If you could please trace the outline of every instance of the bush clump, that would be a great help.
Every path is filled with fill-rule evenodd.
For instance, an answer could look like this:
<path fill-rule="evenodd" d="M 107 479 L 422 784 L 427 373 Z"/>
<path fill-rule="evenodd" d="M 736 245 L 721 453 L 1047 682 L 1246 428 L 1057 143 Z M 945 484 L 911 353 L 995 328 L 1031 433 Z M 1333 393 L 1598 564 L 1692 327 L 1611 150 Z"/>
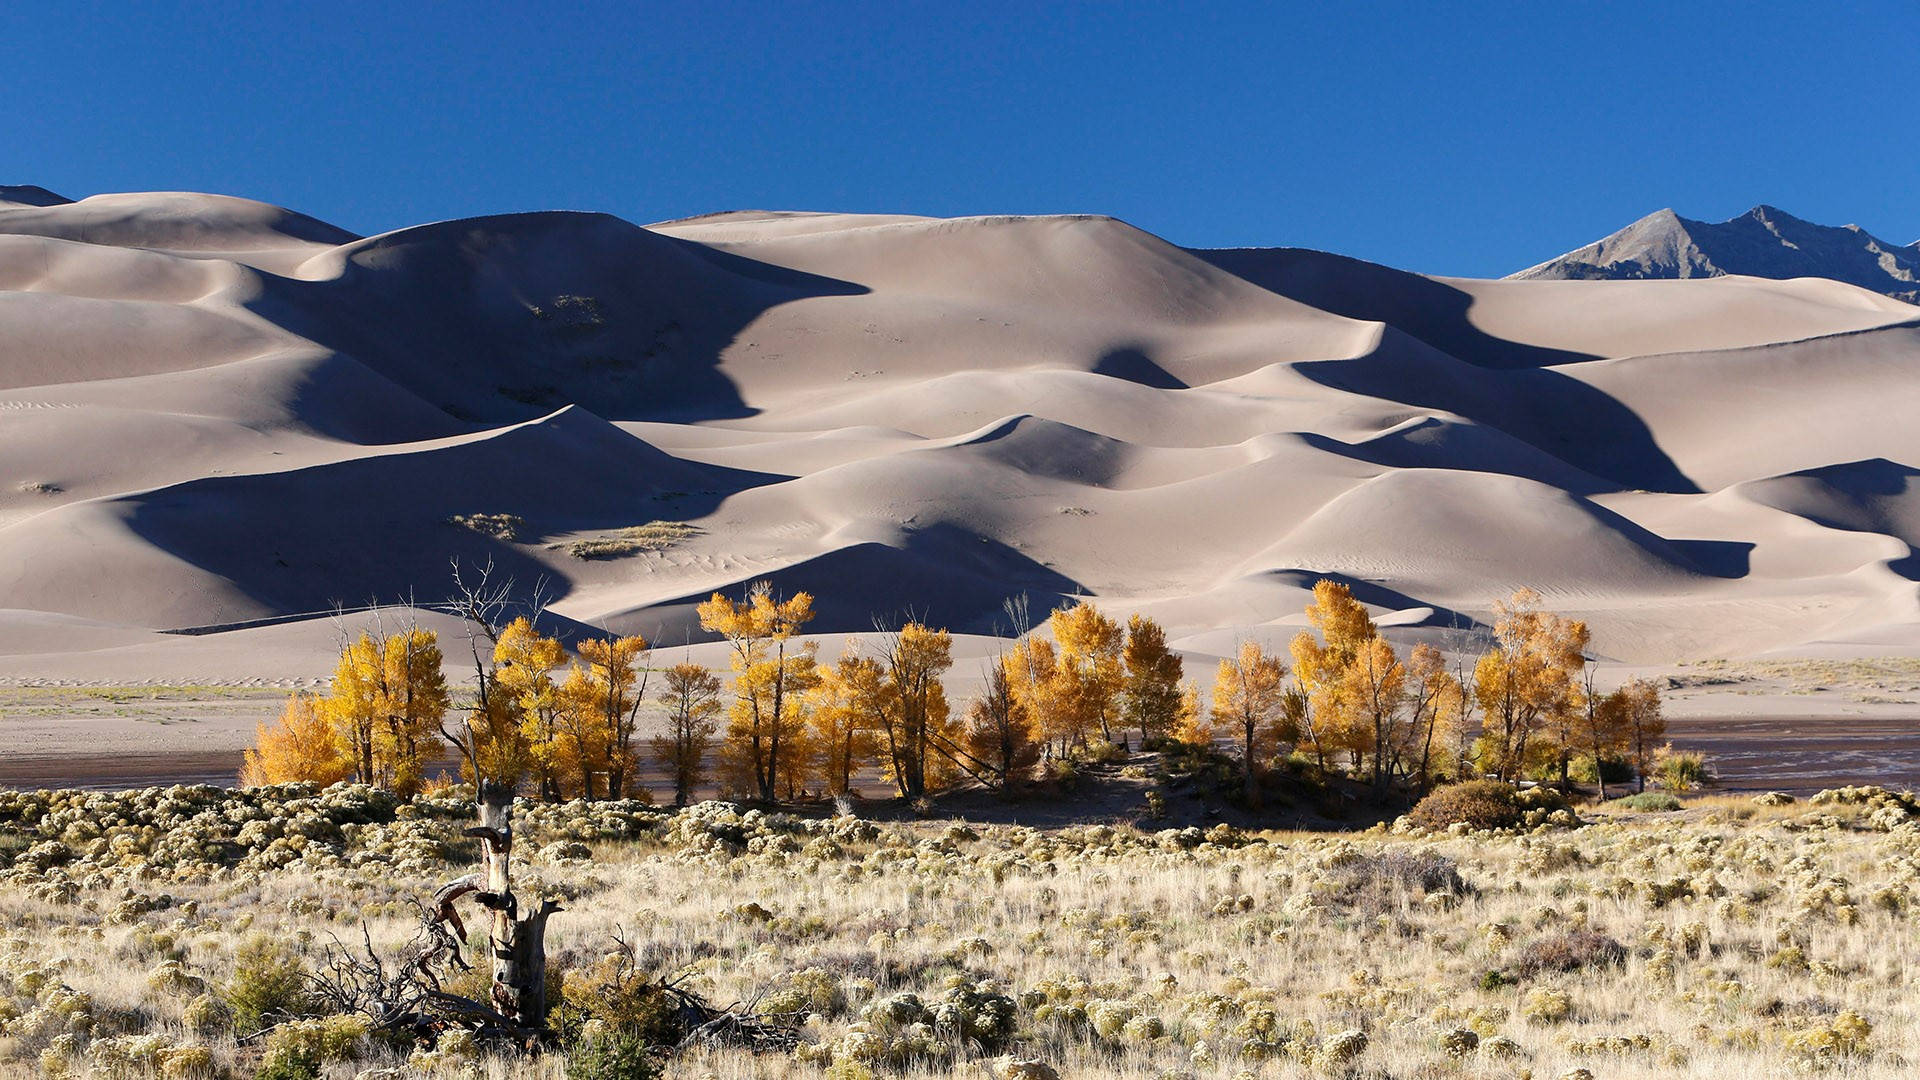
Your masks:
<path fill-rule="evenodd" d="M 1438 894 L 1460 896 L 1472 891 L 1452 859 L 1431 851 L 1396 848 L 1374 855 L 1365 855 L 1343 863 L 1335 869 L 1334 879 L 1338 885 L 1333 900 L 1363 915 L 1373 917 L 1397 910 L 1405 900 L 1417 900 Z"/>
<path fill-rule="evenodd" d="M 236 954 L 236 969 L 225 995 L 234 1032 L 242 1036 L 249 1036 L 284 1021 L 300 1017 L 309 1010 L 311 1003 L 305 969 L 301 959 L 281 941 L 257 934 L 245 941 Z"/>
<path fill-rule="evenodd" d="M 1613 805 L 1627 810 L 1670 812 L 1682 809 L 1682 804 L 1674 795 L 1664 792 L 1644 792 L 1613 800 Z"/>
<path fill-rule="evenodd" d="M 566 1075 L 571 1080 L 653 1080 L 661 1074 L 645 1038 L 633 1031 L 617 1029 L 593 1023 L 576 1038 L 568 1050 Z"/>
<path fill-rule="evenodd" d="M 1652 772 L 1652 778 L 1657 785 L 1669 792 L 1687 792 L 1699 787 L 1713 779 L 1705 756 L 1697 752 L 1677 751 L 1670 745 L 1657 752 Z"/>
<path fill-rule="evenodd" d="M 1575 757 L 1570 764 L 1570 775 L 1573 780 L 1583 783 L 1596 783 L 1602 780 L 1609 784 L 1619 784 L 1630 783 L 1635 776 L 1631 763 L 1615 757 L 1601 757 L 1597 763 L 1591 754 Z"/>
<path fill-rule="evenodd" d="M 337 1015 L 324 1018 L 292 1021 L 275 1027 L 267 1039 L 261 1067 L 255 1080 L 298 1080 L 320 1077 L 328 1063 L 353 1061 L 361 1056 L 370 1027 L 366 1019 L 360 1016 Z"/>
<path fill-rule="evenodd" d="M 1512 828 L 1522 823 L 1523 809 L 1518 792 L 1510 785 L 1496 780 L 1484 779 L 1463 782 L 1441 787 L 1420 800 L 1407 815 L 1412 824 L 1423 829 L 1441 831 L 1455 825 L 1464 825 L 1477 832 Z"/>
<path fill-rule="evenodd" d="M 1589 969 L 1618 966 L 1626 959 L 1628 951 L 1622 943 L 1604 934 L 1589 930 L 1571 930 L 1535 940 L 1522 949 L 1515 965 L 1516 974 L 1528 978 L 1549 972 L 1566 973 Z"/>
<path fill-rule="evenodd" d="M 591 964 L 567 970 L 561 978 L 557 1023 L 564 1041 L 603 1070 L 592 1075 L 614 1078 L 655 1074 L 619 1072 L 615 1064 L 636 1047 L 647 1054 L 675 1046 L 686 1034 L 689 1026 L 680 1001 L 664 985 L 648 977 L 631 949 L 613 949 Z"/>

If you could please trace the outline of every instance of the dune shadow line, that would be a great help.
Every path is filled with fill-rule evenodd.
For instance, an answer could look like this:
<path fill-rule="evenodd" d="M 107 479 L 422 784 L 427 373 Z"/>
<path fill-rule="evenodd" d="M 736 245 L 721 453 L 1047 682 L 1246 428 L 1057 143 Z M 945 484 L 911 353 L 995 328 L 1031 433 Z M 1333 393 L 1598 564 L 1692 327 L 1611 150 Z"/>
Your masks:
<path fill-rule="evenodd" d="M 608 419 L 681 421 L 739 418 L 755 414 L 719 363 L 744 330 L 772 308 L 812 297 L 866 295 L 865 285 L 768 264 L 599 214 L 535 213 L 435 223 L 336 248 L 337 274 L 314 280 L 268 276 L 249 309 L 299 336 L 359 361 L 459 420 L 478 426 L 527 420 L 573 403 Z"/>
<path fill-rule="evenodd" d="M 1472 296 L 1440 281 L 1350 258 L 1300 248 L 1196 250 L 1193 255 L 1266 290 L 1335 315 L 1384 324 L 1484 375 L 1470 379 L 1409 379 L 1400 365 L 1379 362 L 1393 358 L 1390 340 L 1366 358 L 1296 364 L 1299 374 L 1336 389 L 1453 413 L 1504 431 L 1565 462 L 1626 489 L 1691 494 L 1701 490 L 1660 447 L 1641 416 L 1614 397 L 1550 368 L 1598 359 L 1595 355 L 1505 340 L 1477 328 L 1468 317 Z"/>

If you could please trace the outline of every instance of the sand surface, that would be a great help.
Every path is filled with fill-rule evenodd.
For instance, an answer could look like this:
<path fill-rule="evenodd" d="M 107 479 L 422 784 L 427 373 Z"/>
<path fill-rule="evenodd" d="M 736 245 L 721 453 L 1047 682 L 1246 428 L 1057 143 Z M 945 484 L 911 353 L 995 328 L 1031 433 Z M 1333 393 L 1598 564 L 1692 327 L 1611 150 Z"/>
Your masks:
<path fill-rule="evenodd" d="M 699 640 L 693 603 L 764 577 L 820 597 L 820 634 L 855 633 L 905 609 L 973 636 L 1004 629 L 1003 600 L 1024 594 L 1038 612 L 1077 596 L 1155 615 L 1199 662 L 1249 635 L 1283 645 L 1316 577 L 1345 578 L 1398 639 L 1461 644 L 1496 597 L 1524 584 L 1593 625 L 1596 651 L 1623 666 L 1721 658 L 1910 655 L 1920 649 L 1920 497 L 1911 483 L 1920 454 L 1920 307 L 1825 280 L 1487 281 L 1434 278 L 1296 248 L 1188 251 L 1109 217 L 926 218 L 744 211 L 643 227 L 600 214 L 544 213 L 435 223 L 368 238 L 248 199 L 175 193 L 58 197 L 0 191 L 0 678 L 15 683 L 259 687 L 263 701 L 327 674 L 339 638 L 333 608 L 446 597 L 449 559 L 490 560 L 526 592 L 543 580 L 561 626 L 643 632 L 667 645 Z M 72 714 L 56 732 L 12 699 L 0 704 L 16 759 L 74 746 L 225 754 L 203 730 L 249 731 L 257 715 L 216 695 L 180 722 Z M 568 546 L 659 520 L 693 526 L 683 539 L 621 557 L 582 560 Z M 448 523 L 471 513 L 517 516 L 509 538 Z"/>

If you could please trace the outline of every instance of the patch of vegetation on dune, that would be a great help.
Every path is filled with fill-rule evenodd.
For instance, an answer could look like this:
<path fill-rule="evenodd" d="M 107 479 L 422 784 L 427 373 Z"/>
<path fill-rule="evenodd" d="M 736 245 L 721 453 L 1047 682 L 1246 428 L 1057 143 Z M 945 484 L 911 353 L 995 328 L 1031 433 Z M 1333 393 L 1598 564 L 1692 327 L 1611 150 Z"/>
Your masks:
<path fill-rule="evenodd" d="M 517 542 L 527 535 L 527 522 L 520 516 L 508 513 L 474 513 L 463 515 L 456 514 L 447 519 L 447 524 L 462 528 L 506 542 Z"/>
<path fill-rule="evenodd" d="M 568 553 L 579 559 L 602 559 L 617 558 L 640 553 L 663 551 L 703 531 L 698 527 L 684 522 L 656 520 L 645 524 L 625 528 L 616 533 L 577 540 L 567 545 Z"/>

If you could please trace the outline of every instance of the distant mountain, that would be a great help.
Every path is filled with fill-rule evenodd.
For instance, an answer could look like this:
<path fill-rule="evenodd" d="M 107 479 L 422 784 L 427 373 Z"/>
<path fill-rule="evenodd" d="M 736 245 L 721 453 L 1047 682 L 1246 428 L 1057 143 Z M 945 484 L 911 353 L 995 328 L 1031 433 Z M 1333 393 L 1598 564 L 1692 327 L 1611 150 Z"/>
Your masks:
<path fill-rule="evenodd" d="M 1809 223 L 1771 206 L 1762 205 L 1718 225 L 1681 217 L 1670 209 L 1662 209 L 1599 241 L 1509 276 L 1514 279 L 1664 279 L 1741 275 L 1775 279 L 1822 277 L 1849 283 L 1911 303 L 1920 303 L 1920 243 L 1902 246 L 1880 240 L 1853 224 L 1837 227 Z"/>

